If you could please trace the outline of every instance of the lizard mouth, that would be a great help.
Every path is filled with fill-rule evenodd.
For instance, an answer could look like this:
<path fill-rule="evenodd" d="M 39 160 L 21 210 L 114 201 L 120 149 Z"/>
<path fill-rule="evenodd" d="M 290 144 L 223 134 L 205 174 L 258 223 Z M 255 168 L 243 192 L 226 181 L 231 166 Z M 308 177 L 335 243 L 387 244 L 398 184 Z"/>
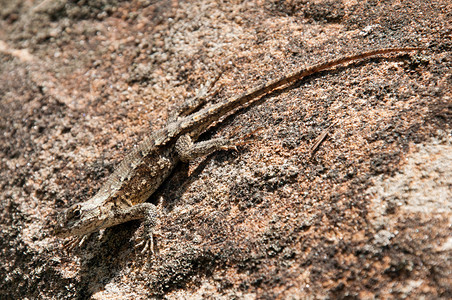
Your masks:
<path fill-rule="evenodd" d="M 60 224 L 56 224 L 53 229 L 52 234 L 57 237 L 62 238 L 68 237 L 69 236 L 68 231 L 65 227 Z"/>

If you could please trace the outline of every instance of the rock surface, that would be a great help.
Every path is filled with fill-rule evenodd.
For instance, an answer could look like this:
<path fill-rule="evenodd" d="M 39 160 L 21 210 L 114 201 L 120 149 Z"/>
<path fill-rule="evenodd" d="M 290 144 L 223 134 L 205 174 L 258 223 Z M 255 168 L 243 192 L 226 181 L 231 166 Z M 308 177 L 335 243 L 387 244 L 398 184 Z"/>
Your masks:
<path fill-rule="evenodd" d="M 0 299 L 97 299 L 194 298 L 237 299 L 372 298 L 452 298 L 452 142 L 451 57 L 452 7 L 449 1 L 269 1 L 157 1 L 55 0 L 21 1 L 1 0 L 0 7 Z M 274 93 L 210 129 L 203 137 L 247 135 L 259 129 L 253 140 L 234 151 L 222 151 L 180 167 L 149 201 L 158 204 L 165 216 L 158 225 L 157 254 L 144 258 L 134 251 L 133 240 L 141 222 L 132 222 L 111 228 L 90 237 L 84 245 L 66 254 L 61 241 L 50 234 L 57 212 L 94 194 L 122 157 L 150 131 L 164 126 L 169 112 L 221 72 L 214 103 L 300 67 L 344 55 L 382 47 L 427 46 L 428 51 L 372 58 L 306 78 L 284 91 Z M 309 151 L 318 136 L 333 122 L 337 122 L 314 155 Z"/>

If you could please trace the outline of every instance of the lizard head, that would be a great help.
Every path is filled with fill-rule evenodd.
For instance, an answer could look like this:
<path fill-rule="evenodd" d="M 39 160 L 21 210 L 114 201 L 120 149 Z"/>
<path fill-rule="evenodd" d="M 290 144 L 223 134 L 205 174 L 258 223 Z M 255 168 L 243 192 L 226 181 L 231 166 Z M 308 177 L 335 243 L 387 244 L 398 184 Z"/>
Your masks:
<path fill-rule="evenodd" d="M 62 212 L 58 215 L 56 224 L 55 224 L 53 232 L 55 236 L 63 238 L 71 236 L 81 236 L 97 230 L 97 223 L 92 221 L 93 217 L 89 210 L 83 210 L 81 204 L 75 204 L 66 210 Z"/>

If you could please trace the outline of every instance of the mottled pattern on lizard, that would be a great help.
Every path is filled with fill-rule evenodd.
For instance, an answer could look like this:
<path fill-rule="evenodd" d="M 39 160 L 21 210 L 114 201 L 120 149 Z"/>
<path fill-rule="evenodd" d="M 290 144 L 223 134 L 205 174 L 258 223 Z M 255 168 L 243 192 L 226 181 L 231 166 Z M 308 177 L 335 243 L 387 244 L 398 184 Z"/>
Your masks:
<path fill-rule="evenodd" d="M 281 78 L 265 83 L 238 96 L 202 109 L 189 115 L 182 116 L 173 120 L 164 128 L 153 133 L 127 155 L 95 195 L 85 202 L 74 205 L 59 215 L 55 230 L 55 234 L 60 237 L 81 236 L 135 219 L 144 219 L 145 236 L 143 236 L 144 248 L 153 250 L 152 230 L 156 222 L 158 213 L 155 205 L 145 202 L 171 173 L 179 161 L 185 161 L 208 154 L 216 150 L 235 146 L 236 141 L 221 138 L 194 143 L 203 132 L 222 117 L 242 106 L 249 104 L 276 89 L 285 87 L 302 78 L 338 65 L 372 56 L 395 52 L 405 52 L 424 49 L 416 47 L 405 48 L 388 48 L 375 50 L 354 55 L 347 56 L 301 69 Z"/>

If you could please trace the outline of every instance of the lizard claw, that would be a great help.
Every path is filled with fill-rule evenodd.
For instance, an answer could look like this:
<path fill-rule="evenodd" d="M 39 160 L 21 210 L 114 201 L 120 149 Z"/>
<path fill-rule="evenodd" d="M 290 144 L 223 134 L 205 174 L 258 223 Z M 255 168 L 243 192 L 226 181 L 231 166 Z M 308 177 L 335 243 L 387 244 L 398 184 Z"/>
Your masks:
<path fill-rule="evenodd" d="M 155 234 L 152 232 L 150 232 L 142 235 L 134 240 L 137 242 L 134 247 L 136 249 L 142 248 L 140 252 L 142 254 L 148 253 L 149 252 L 153 255 L 155 254 L 154 247 L 154 235 L 160 236 L 158 235 L 160 234 Z"/>
<path fill-rule="evenodd" d="M 141 254 L 145 254 L 148 250 L 149 248 L 152 255 L 153 253 L 154 255 L 154 248 L 153 237 L 150 237 L 150 240 L 144 238 L 134 246 L 136 247 L 134 248 L 138 249 L 142 247 L 143 246 L 142 250 L 140 252 Z"/>
<path fill-rule="evenodd" d="M 229 150 L 238 151 L 237 146 L 238 145 L 235 144 L 231 145 L 225 145 L 220 147 L 221 150 Z"/>
<path fill-rule="evenodd" d="M 79 236 L 77 236 L 68 240 L 63 243 L 63 249 L 65 249 L 67 251 L 71 251 L 77 247 L 81 247 L 83 245 L 90 235 L 85 235 L 81 237 Z"/>

